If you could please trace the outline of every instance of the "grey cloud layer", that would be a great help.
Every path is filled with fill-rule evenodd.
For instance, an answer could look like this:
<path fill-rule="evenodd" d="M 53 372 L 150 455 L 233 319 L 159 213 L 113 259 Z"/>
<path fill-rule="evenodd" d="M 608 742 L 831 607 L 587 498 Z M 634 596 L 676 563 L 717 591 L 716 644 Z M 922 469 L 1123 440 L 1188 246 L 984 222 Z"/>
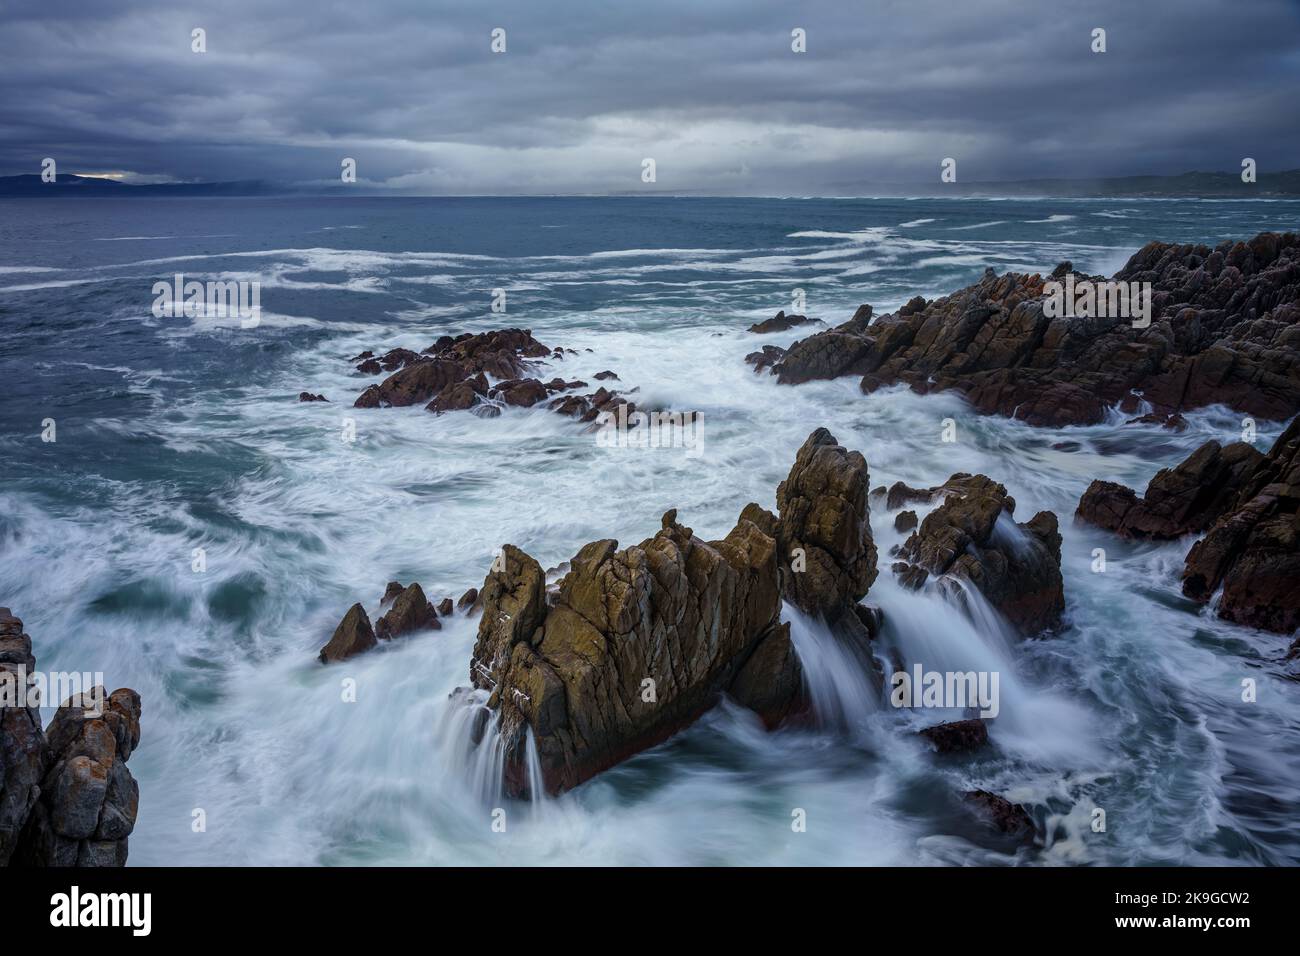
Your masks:
<path fill-rule="evenodd" d="M 656 158 L 659 189 L 791 194 L 831 191 L 845 183 L 933 181 L 943 156 L 955 157 L 963 181 L 1232 169 L 1249 154 L 1266 170 L 1300 166 L 1294 100 L 1300 74 L 1300 11 L 1288 0 L 1100 0 L 1096 2 L 736 2 L 732 1 L 465 3 L 232 0 L 201 6 L 138 2 L 56 4 L 23 0 L 0 7 L 0 173 L 35 172 L 44 156 L 55 156 L 63 171 L 122 171 L 182 179 L 265 179 L 296 183 L 337 181 L 341 157 L 356 157 L 363 182 L 425 192 L 603 192 L 641 189 L 641 159 Z M 1094 55 L 1088 48 L 1093 27 L 1106 28 L 1108 52 Z M 488 51 L 493 27 L 507 30 L 508 53 Z M 790 30 L 807 29 L 808 53 L 791 53 Z M 191 53 L 190 30 L 206 29 L 208 53 Z"/>

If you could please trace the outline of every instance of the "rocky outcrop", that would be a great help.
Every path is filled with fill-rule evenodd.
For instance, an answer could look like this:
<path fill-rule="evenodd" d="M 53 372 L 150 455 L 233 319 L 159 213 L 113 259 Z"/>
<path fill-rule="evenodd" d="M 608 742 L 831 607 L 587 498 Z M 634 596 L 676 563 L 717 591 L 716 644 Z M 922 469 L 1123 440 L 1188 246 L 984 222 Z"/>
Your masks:
<path fill-rule="evenodd" d="M 783 593 L 787 599 L 806 612 L 834 622 L 865 595 L 877 576 L 877 551 L 870 531 L 868 498 L 869 480 L 867 463 L 859 452 L 847 452 L 825 428 L 819 428 L 805 441 L 787 478 L 778 486 L 776 498 L 780 517 L 775 526 L 783 567 L 791 571 L 784 576 Z"/>
<path fill-rule="evenodd" d="M 395 580 L 388 583 L 379 607 L 388 609 L 373 626 L 363 605 L 357 602 L 347 612 L 318 656 L 321 664 L 342 661 L 376 647 L 380 640 L 389 640 L 423 630 L 440 630 L 442 625 L 438 619 L 438 612 L 418 583 L 405 586 Z M 449 614 L 451 609 L 451 599 L 447 598 L 441 603 Z"/>
<path fill-rule="evenodd" d="M 809 437 L 778 494 L 780 518 L 751 503 L 725 539 L 707 542 L 679 523 L 675 510 L 663 515 L 657 535 L 622 551 L 613 539 L 590 542 L 575 555 L 549 599 L 544 571 L 533 558 L 507 545 L 478 595 L 483 611 L 470 669 L 473 685 L 489 693 L 487 707 L 499 711 L 507 791 L 520 796 L 538 784 L 551 794 L 565 790 L 683 729 L 727 694 L 773 724 L 801 707 L 802 677 L 787 625 L 779 621 L 783 593 L 808 612 L 849 619 L 845 606 L 861 599 L 874 576 L 875 553 L 866 519 L 867 470 L 861 455 L 841 449 L 823 428 Z M 541 780 L 529 780 L 525 767 L 528 737 L 536 747 Z M 800 547 L 807 564 L 786 563 Z"/>
<path fill-rule="evenodd" d="M 314 394 L 307 391 L 304 391 L 299 394 L 299 402 L 328 402 L 327 398 L 321 394 Z"/>
<path fill-rule="evenodd" d="M 1232 505 L 1246 477 L 1254 472 L 1265 456 L 1243 441 L 1225 447 L 1213 440 L 1203 445 L 1186 460 L 1175 467 L 1161 470 L 1149 483 L 1144 498 L 1138 498 L 1133 490 L 1116 483 L 1098 480 L 1092 483 L 1081 498 L 1076 513 L 1077 518 L 1127 538 L 1161 540 L 1204 531 Z"/>
<path fill-rule="evenodd" d="M 763 334 L 786 331 L 798 326 L 816 322 L 816 320 L 810 319 L 805 316 L 792 314 L 788 315 L 783 311 L 779 311 L 773 318 L 751 325 L 746 331 L 757 334 Z"/>
<path fill-rule="evenodd" d="M 1060 570 L 1061 539 L 1055 514 L 1049 511 L 1038 512 L 1030 521 L 1019 525 L 1011 518 L 1016 505 L 1003 486 L 982 475 L 957 474 L 929 493 L 944 500 L 922 520 L 919 528 L 898 548 L 893 569 L 905 586 L 918 587 L 930 576 L 967 581 L 1024 636 L 1059 628 L 1064 610 L 1063 582 Z"/>
<path fill-rule="evenodd" d="M 62 704 L 47 730 L 48 768 L 42 780 L 40 797 L 23 831 L 17 856 L 19 863 L 34 866 L 86 867 L 125 866 L 128 853 L 128 838 L 134 827 L 139 803 L 138 785 L 125 765 L 140 741 L 141 702 L 138 693 L 122 688 L 108 695 L 101 686 Z"/>
<path fill-rule="evenodd" d="M 0 751 L 0 868 L 8 864 L 17 846 L 21 831 L 39 797 L 47 747 L 40 719 L 39 709 L 28 696 L 29 679 L 36 669 L 30 637 L 23 632 L 22 622 L 11 614 L 8 608 L 0 608 Z"/>
<path fill-rule="evenodd" d="M 379 360 L 369 358 L 358 370 L 374 372 L 374 363 L 381 370 L 394 372 L 381 382 L 366 389 L 353 405 L 363 408 L 398 407 L 424 403 L 433 411 L 449 410 L 447 402 L 435 406 L 434 401 L 447 388 L 469 381 L 469 391 L 479 395 L 486 387 L 486 376 L 509 380 L 520 379 L 530 366 L 529 360 L 549 357 L 552 351 L 533 338 L 529 330 L 506 329 L 476 334 L 467 333 L 454 338 L 446 336 L 419 354 L 407 349 L 393 349 Z M 466 389 L 459 389 L 457 401 L 464 403 L 467 399 Z"/>
<path fill-rule="evenodd" d="M 1216 610 L 1226 620 L 1274 632 L 1289 633 L 1300 627 L 1300 488 L 1300 416 L 1291 422 L 1269 451 L 1243 479 L 1231 505 L 1187 554 L 1182 583 L 1184 595 L 1204 603 L 1221 591 Z"/>
<path fill-rule="evenodd" d="M 32 682 L 36 663 L 21 621 L 0 607 L 0 866 L 51 866 L 80 867 L 124 865 L 138 809 L 139 789 L 126 764 L 140 740 L 141 701 L 137 692 L 123 687 L 108 695 L 102 686 L 92 687 L 62 703 L 47 729 L 41 729 L 36 687 Z"/>
<path fill-rule="evenodd" d="M 402 636 L 415 631 L 441 628 L 435 608 L 427 599 L 419 583 L 413 583 L 394 596 L 391 608 L 377 622 L 375 628 L 375 637 L 386 640 Z"/>
<path fill-rule="evenodd" d="M 872 316 L 872 306 L 863 304 L 848 322 L 793 343 L 772 368 L 781 384 L 797 384 L 817 379 L 829 379 L 848 374 L 861 374 L 867 370 L 872 348 L 867 332 Z"/>
<path fill-rule="evenodd" d="M 318 657 L 321 663 L 326 663 L 342 661 L 372 648 L 377 644 L 376 636 L 366 611 L 359 602 L 351 607 L 335 630 L 330 640 L 320 651 Z"/>
<path fill-rule="evenodd" d="M 1132 257 L 1112 281 L 1152 284 L 1150 326 L 1135 328 L 1131 318 L 1048 317 L 1044 309 L 1048 281 L 1109 281 L 1060 270 L 1051 277 L 988 271 L 979 282 L 930 303 L 919 297 L 872 323 L 866 305 L 851 322 L 795 342 L 772 369 L 782 384 L 860 374 L 863 393 L 903 382 L 918 392 L 957 390 L 980 412 L 1011 416 L 1039 426 L 1101 423 L 1112 405 L 1132 414 L 1144 400 L 1166 420 L 1175 413 L 1219 403 L 1262 418 L 1287 419 L 1300 411 L 1300 236 L 1265 232 L 1246 242 L 1226 242 L 1213 246 L 1151 242 Z"/>

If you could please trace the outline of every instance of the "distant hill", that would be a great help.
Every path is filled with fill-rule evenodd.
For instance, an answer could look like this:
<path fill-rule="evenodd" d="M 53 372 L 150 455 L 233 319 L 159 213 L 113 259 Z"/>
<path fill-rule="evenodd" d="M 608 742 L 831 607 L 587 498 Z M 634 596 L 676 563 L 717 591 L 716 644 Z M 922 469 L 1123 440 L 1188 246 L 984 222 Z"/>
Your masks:
<path fill-rule="evenodd" d="M 282 194 L 287 190 L 269 183 L 258 181 L 158 184 L 129 184 L 114 180 L 79 176 L 72 174 L 59 174 L 53 183 L 45 183 L 37 173 L 13 176 L 0 177 L 0 197 L 7 198 L 33 197 L 106 197 L 173 196 L 184 197 L 207 196 L 253 196 Z"/>
<path fill-rule="evenodd" d="M 1044 196 L 1058 198 L 1300 198 L 1300 168 L 1274 173 L 1259 172 L 1256 183 L 1243 183 L 1239 172 L 1191 172 L 1168 176 L 1141 176 L 1087 179 L 1055 179 L 917 184 L 896 184 L 840 183 L 833 187 L 853 195 L 942 196 L 987 197 Z"/>

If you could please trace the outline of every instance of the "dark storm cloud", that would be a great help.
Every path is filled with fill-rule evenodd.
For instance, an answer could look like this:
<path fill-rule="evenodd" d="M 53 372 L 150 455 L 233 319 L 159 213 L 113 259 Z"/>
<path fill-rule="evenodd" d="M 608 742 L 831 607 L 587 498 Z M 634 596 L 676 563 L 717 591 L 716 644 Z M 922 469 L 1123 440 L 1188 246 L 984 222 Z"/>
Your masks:
<path fill-rule="evenodd" d="M 659 189 L 804 195 L 855 183 L 936 181 L 941 158 L 955 157 L 962 181 L 1237 169 L 1245 155 L 1267 170 L 1300 166 L 1300 129 L 1293 118 L 1300 67 L 1300 13 L 1286 0 L 1095 0 L 1091 2 L 745 2 L 697 0 L 471 3 L 227 0 L 206 5 L 136 0 L 66 4 L 21 0 L 0 7 L 0 173 L 33 172 L 51 155 L 65 172 L 125 172 L 152 178 L 337 182 L 342 157 L 355 157 L 363 183 L 424 192 L 595 192 L 641 190 L 641 160 L 656 159 Z M 505 28 L 508 52 L 490 53 L 490 32 Z M 1090 52 L 1091 30 L 1106 29 L 1107 53 Z M 808 53 L 790 51 L 794 27 L 806 29 Z M 207 32 L 207 53 L 191 53 L 191 29 Z"/>

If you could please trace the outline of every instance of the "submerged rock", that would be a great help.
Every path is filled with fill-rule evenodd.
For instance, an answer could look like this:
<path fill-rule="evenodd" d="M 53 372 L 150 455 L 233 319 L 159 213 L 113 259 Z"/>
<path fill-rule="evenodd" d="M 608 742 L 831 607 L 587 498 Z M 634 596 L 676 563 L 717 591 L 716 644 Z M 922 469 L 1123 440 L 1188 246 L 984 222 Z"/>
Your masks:
<path fill-rule="evenodd" d="M 848 323 L 795 342 L 773 370 L 783 385 L 856 374 L 864 393 L 901 382 L 921 393 L 956 389 L 979 411 L 1011 416 L 1037 426 L 1102 423 L 1109 406 L 1136 407 L 1135 390 L 1176 428 L 1176 413 L 1220 403 L 1247 414 L 1285 420 L 1300 411 L 1300 235 L 1263 233 L 1246 242 L 1226 241 L 1215 247 L 1152 242 L 1136 253 L 1112 279 L 1056 273 L 1052 277 L 988 271 L 979 282 L 933 302 L 918 299 L 871 324 L 869 307 Z M 1152 284 L 1150 325 L 1135 328 L 1131 318 L 1052 318 L 1045 314 L 1046 282 L 1070 279 Z"/>
<path fill-rule="evenodd" d="M 314 394 L 306 391 L 299 393 L 299 402 L 329 402 L 322 394 Z"/>
<path fill-rule="evenodd" d="M 537 784 L 552 794 L 568 789 L 691 724 L 725 693 L 757 712 L 770 726 L 801 707 L 802 676 L 787 626 L 779 621 L 783 594 L 804 609 L 833 619 L 852 618 L 865 631 L 861 617 L 844 611 L 864 595 L 875 575 L 875 552 L 866 518 L 867 468 L 860 454 L 847 452 L 822 428 L 805 442 L 790 473 L 778 490 L 779 518 L 752 503 L 744 509 L 735 527 L 723 540 L 705 541 L 678 522 L 675 510 L 663 515 L 657 535 L 622 551 L 613 539 L 594 541 L 577 552 L 549 600 L 544 570 L 532 557 L 508 545 L 478 595 L 484 609 L 469 672 L 475 686 L 490 692 L 488 706 L 499 711 L 507 791 L 521 795 Z M 530 782 L 526 769 L 528 740 L 535 746 L 541 780 Z M 807 565 L 786 563 L 798 547 Z"/>
<path fill-rule="evenodd" d="M 998 831 L 1022 842 L 1032 842 L 1037 829 L 1032 817 L 1024 807 L 986 790 L 963 791 L 962 797 L 966 804 L 981 818 Z"/>
<path fill-rule="evenodd" d="M 815 322 L 816 320 L 810 319 L 802 315 L 787 315 L 784 311 L 780 311 L 773 318 L 751 325 L 747 331 L 751 333 L 764 334 L 785 331 L 794 327 Z"/>
<path fill-rule="evenodd" d="M 1064 610 L 1063 582 L 1060 570 L 1061 539 L 1055 514 L 1049 511 L 1038 512 L 1030 521 L 1019 525 L 1011 518 L 1016 504 L 1003 486 L 982 475 L 956 474 L 932 493 L 943 496 L 943 503 L 927 515 L 900 548 L 893 569 L 905 586 L 920 587 L 928 576 L 967 580 L 1024 636 L 1059 628 Z"/>
<path fill-rule="evenodd" d="M 990 742 L 986 722 L 978 717 L 964 720 L 942 723 L 919 731 L 934 747 L 936 752 L 945 754 L 967 752 L 981 748 Z"/>

